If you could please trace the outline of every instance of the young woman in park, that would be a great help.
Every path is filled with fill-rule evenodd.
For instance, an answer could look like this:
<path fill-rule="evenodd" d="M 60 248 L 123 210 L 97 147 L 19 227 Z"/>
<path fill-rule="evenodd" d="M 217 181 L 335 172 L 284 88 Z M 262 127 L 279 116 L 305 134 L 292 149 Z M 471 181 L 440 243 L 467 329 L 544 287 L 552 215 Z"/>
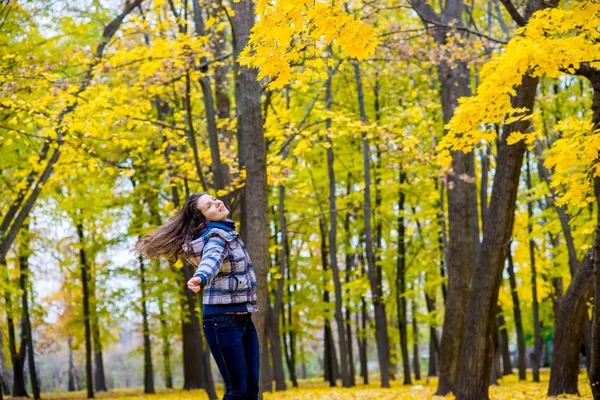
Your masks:
<path fill-rule="evenodd" d="M 196 273 L 187 283 L 188 288 L 196 293 L 204 288 L 203 305 L 202 313 L 204 333 L 210 349 L 225 383 L 225 394 L 222 400 L 237 399 L 258 399 L 259 363 L 259 345 L 257 332 L 251 318 L 251 313 L 257 311 L 255 274 L 246 247 L 240 238 L 233 221 L 227 218 L 229 211 L 221 201 L 206 193 L 190 195 L 181 210 L 165 224 L 140 239 L 136 245 L 135 251 L 145 258 L 153 259 L 162 257 L 172 262 L 182 255 L 197 268 Z"/>

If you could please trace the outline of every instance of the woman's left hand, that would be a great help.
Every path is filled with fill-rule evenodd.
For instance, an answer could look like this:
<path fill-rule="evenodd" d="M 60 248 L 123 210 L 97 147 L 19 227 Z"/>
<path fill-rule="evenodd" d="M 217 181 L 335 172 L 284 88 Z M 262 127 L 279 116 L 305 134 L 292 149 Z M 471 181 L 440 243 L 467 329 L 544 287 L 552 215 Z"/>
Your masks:
<path fill-rule="evenodd" d="M 201 284 L 202 282 L 201 278 L 197 277 L 192 277 L 187 283 L 188 288 L 194 292 L 195 293 L 199 292 L 201 288 Z"/>

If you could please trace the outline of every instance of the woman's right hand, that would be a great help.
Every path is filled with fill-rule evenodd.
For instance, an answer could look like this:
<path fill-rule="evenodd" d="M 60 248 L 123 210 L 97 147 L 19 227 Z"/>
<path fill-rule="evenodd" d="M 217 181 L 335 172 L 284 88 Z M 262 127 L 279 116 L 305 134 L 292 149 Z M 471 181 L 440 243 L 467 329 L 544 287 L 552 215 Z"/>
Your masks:
<path fill-rule="evenodd" d="M 195 293 L 199 292 L 201 289 L 201 285 L 202 281 L 201 278 L 197 277 L 192 277 L 187 283 L 188 288 L 194 292 Z"/>

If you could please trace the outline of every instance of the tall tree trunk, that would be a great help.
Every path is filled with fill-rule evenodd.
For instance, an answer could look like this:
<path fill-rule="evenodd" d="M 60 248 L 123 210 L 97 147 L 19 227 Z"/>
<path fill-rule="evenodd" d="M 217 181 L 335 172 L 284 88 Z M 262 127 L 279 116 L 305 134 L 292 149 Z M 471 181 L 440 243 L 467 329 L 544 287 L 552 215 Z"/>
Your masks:
<path fill-rule="evenodd" d="M 497 308 L 498 317 L 497 321 L 499 332 L 499 339 L 500 349 L 502 356 L 503 375 L 508 375 L 512 374 L 512 365 L 510 357 L 509 342 L 508 330 L 506 329 L 505 320 L 502 309 L 499 304 Z"/>
<path fill-rule="evenodd" d="M 348 351 L 342 305 L 343 305 L 342 288 L 337 258 L 337 217 L 336 196 L 335 192 L 336 186 L 334 167 L 334 161 L 333 144 L 329 132 L 331 128 L 331 121 L 328 117 L 326 121 L 327 137 L 327 164 L 329 184 L 329 213 L 330 217 L 329 232 L 329 256 L 334 284 L 335 296 L 335 315 L 338 337 L 341 372 L 342 387 L 348 388 L 352 386 L 348 365 Z M 331 83 L 333 71 L 329 67 L 329 78 L 326 84 L 326 94 L 325 98 L 327 111 L 332 109 L 332 100 Z"/>
<path fill-rule="evenodd" d="M 284 258 L 287 262 L 287 255 L 282 251 L 276 253 L 275 265 L 279 264 L 281 277 L 278 280 L 278 284 L 275 299 L 275 305 L 270 309 L 269 322 L 269 333 L 270 345 L 273 367 L 273 375 L 276 385 L 276 390 L 281 391 L 286 390 L 286 386 L 283 367 L 283 360 L 281 338 L 279 326 L 280 322 L 281 311 L 283 307 L 283 295 L 285 280 L 285 267 L 283 263 Z M 275 222 L 275 244 L 277 245 L 278 230 Z"/>
<path fill-rule="evenodd" d="M 475 273 L 468 302 L 468 309 L 464 340 L 470 346 L 464 346 L 461 355 L 461 370 L 457 392 L 457 399 L 488 398 L 488 379 L 491 367 L 491 358 L 490 339 L 495 321 L 495 313 L 502 272 L 507 253 L 514 222 L 514 215 L 520 172 L 526 147 L 524 141 L 510 146 L 505 140 L 513 131 L 529 132 L 531 128 L 531 120 L 524 120 L 505 125 L 503 135 L 498 147 L 497 166 L 494 178 L 492 194 L 480 255 L 480 261 L 476 264 Z M 513 107 L 520 108 L 533 109 L 538 79 L 526 75 L 512 100 Z"/>
<path fill-rule="evenodd" d="M 99 319 L 97 310 L 92 310 L 92 316 L 93 320 L 92 323 L 92 329 L 93 333 L 92 336 L 94 352 L 94 385 L 97 392 L 107 391 L 104 369 L 103 356 L 103 352 L 100 332 Z"/>
<path fill-rule="evenodd" d="M 350 227 L 352 212 L 346 213 L 344 222 L 345 240 L 344 246 L 345 252 L 345 262 L 346 266 L 345 277 L 345 281 L 347 285 L 350 283 L 354 269 L 355 259 L 355 254 L 350 242 L 351 238 Z M 354 357 L 351 318 L 351 306 L 350 302 L 349 289 L 345 290 L 348 295 L 348 302 L 346 306 L 346 334 L 348 350 L 349 371 L 351 386 L 356 386 L 355 373 Z M 347 180 L 347 188 L 346 195 L 349 197 L 351 189 L 351 175 L 349 172 Z M 356 328 L 358 329 L 358 324 Z"/>
<path fill-rule="evenodd" d="M 241 204 L 241 233 L 252 259 L 257 278 L 258 312 L 253 319 L 259 336 L 264 335 L 266 331 L 265 321 L 267 285 L 269 235 L 268 222 L 268 198 L 266 164 L 266 148 L 263 129 L 261 109 L 261 89 L 257 77 L 257 70 L 243 67 L 236 61 L 234 67 L 238 146 L 240 168 L 246 170 L 245 188 L 242 195 Z M 233 37 L 234 60 L 236 60 L 247 43 L 254 20 L 253 2 L 249 0 L 241 0 L 231 4 L 235 15 L 231 17 L 234 32 Z M 265 364 L 268 360 L 261 359 L 261 374 L 266 371 Z"/>
<path fill-rule="evenodd" d="M 181 315 L 184 389 L 186 390 L 204 388 L 209 396 L 217 397 L 210 369 L 210 358 L 209 351 L 205 350 L 203 346 L 202 335 L 195 307 L 195 300 L 192 292 L 187 289 L 186 283 L 193 274 L 193 267 L 186 263 L 181 271 L 177 271 L 172 265 L 171 268 L 179 277 Z M 172 200 L 175 210 L 181 207 L 178 189 L 174 181 L 175 175 L 170 155 L 174 148 L 168 144 L 164 154 L 172 190 Z M 167 115 L 173 111 L 157 97 L 155 104 L 158 120 L 163 121 Z M 157 208 L 152 206 L 155 202 L 150 198 L 148 202 L 153 222 L 157 227 L 161 223 Z M 163 134 L 163 143 L 167 140 Z"/>
<path fill-rule="evenodd" d="M 594 400 L 600 400 L 600 240 L 596 240 L 592 248 L 593 254 L 593 269 L 594 277 L 593 281 L 594 299 L 593 314 L 591 326 L 590 350 L 588 359 L 590 360 L 589 371 L 589 378 Z M 593 68 L 589 68 L 589 72 L 588 79 L 591 81 L 594 93 L 592 106 L 593 114 L 592 119 L 593 127 L 596 132 L 600 127 L 600 70 Z M 593 180 L 597 206 L 597 215 L 596 238 L 600 238 L 600 177 L 594 176 Z"/>
<path fill-rule="evenodd" d="M 600 400 L 600 241 L 597 240 L 594 247 L 592 249 L 593 253 L 594 293 L 594 300 L 592 324 L 591 350 L 589 377 L 592 393 L 594 400 Z M 599 208 L 600 206 L 600 179 L 597 175 L 593 180 L 596 199 Z M 598 210 L 596 233 L 596 237 L 600 237 L 600 210 Z M 596 121 L 595 128 L 598 129 L 600 121 Z M 597 111 L 600 115 L 600 102 L 599 102 Z"/>
<path fill-rule="evenodd" d="M 161 330 L 160 332 L 162 343 L 163 365 L 164 369 L 165 383 L 166 388 L 171 389 L 173 388 L 173 383 L 171 363 L 171 352 L 169 340 L 169 335 L 163 301 L 159 296 L 158 300 L 159 314 Z"/>
<path fill-rule="evenodd" d="M 412 383 L 411 378 L 410 361 L 408 349 L 407 326 L 407 312 L 406 289 L 406 257 L 405 234 L 405 224 L 404 220 L 405 214 L 405 197 L 403 185 L 406 183 L 406 173 L 401 168 L 399 178 L 399 183 L 398 222 L 398 253 L 396 273 L 396 295 L 397 315 L 401 350 L 402 356 L 404 380 L 403 384 L 408 385 Z"/>
<path fill-rule="evenodd" d="M 537 278 L 535 254 L 535 244 L 532 236 L 533 228 L 532 224 L 533 214 L 533 201 L 529 200 L 527 204 L 528 214 L 529 257 L 530 255 L 531 276 L 533 311 L 534 337 L 534 351 L 532 361 L 533 382 L 540 382 L 539 370 L 540 366 L 542 345 L 540 329 L 539 311 L 539 307 L 537 295 Z M 529 193 L 532 188 L 530 165 L 527 152 L 526 169 L 526 186 Z M 532 196 L 530 192 L 528 196 Z"/>
<path fill-rule="evenodd" d="M 21 335 L 25 337 L 22 340 L 26 341 L 28 363 L 30 380 L 34 399 L 40 399 L 40 392 L 39 381 L 35 364 L 35 353 L 33 345 L 32 331 L 30 321 L 28 295 L 29 277 L 29 265 L 30 243 L 29 223 L 27 220 L 21 231 L 21 242 L 19 248 L 20 283 L 22 306 L 22 330 Z"/>
<path fill-rule="evenodd" d="M 146 282 L 144 260 L 140 256 L 139 263 L 140 280 L 141 300 L 142 317 L 143 319 L 142 323 L 144 350 L 144 393 L 149 394 L 155 394 L 154 382 L 151 345 L 146 298 L 147 295 Z"/>
<path fill-rule="evenodd" d="M 444 206 L 444 183 L 439 184 L 439 179 L 435 178 L 435 188 L 437 191 L 439 185 L 439 200 L 438 213 L 437 219 L 439 223 L 438 246 L 440 253 L 439 267 L 442 280 L 441 284 L 442 298 L 444 305 L 446 305 L 447 291 L 447 286 L 445 281 L 446 273 L 445 273 L 448 257 L 448 251 L 446 229 L 445 213 Z"/>
<path fill-rule="evenodd" d="M 512 297 L 513 303 L 513 310 L 517 337 L 518 357 L 519 380 L 526 380 L 526 350 L 523 329 L 519 299 L 518 297 L 516 281 L 512 256 L 512 252 L 509 245 L 508 258 L 507 256 L 508 264 L 507 272 L 508 271 Z"/>
<path fill-rule="evenodd" d="M 459 384 L 456 392 L 458 400 L 473 398 L 484 399 L 488 398 L 488 387 L 487 382 L 491 367 L 490 337 L 494 320 L 494 311 L 496 306 L 504 262 L 506 258 L 514 222 L 514 215 L 520 172 L 526 145 L 523 141 L 513 145 L 507 145 L 506 140 L 514 132 L 528 132 L 532 129 L 531 120 L 527 119 L 504 125 L 503 134 L 498 143 L 497 166 L 494 178 L 491 199 L 479 255 L 479 261 L 475 267 L 474 276 L 468 302 L 464 341 L 470 345 L 462 348 L 461 354 Z M 524 108 L 532 112 L 539 79 L 526 74 L 511 101 L 513 108 Z M 533 13 L 543 8 L 556 6 L 557 1 L 528 0 L 523 17 L 515 11 L 510 14 L 520 26 L 524 26 Z"/>
<path fill-rule="evenodd" d="M 337 360 L 329 318 L 325 315 L 324 328 L 324 377 L 327 382 L 328 380 L 331 387 L 335 387 L 337 375 L 336 371 L 338 370 L 336 366 Z M 327 288 L 329 264 L 328 263 L 328 249 L 325 224 L 323 218 L 319 218 L 319 223 L 321 238 L 321 256 L 323 268 L 323 302 L 327 305 L 330 301 L 330 294 Z"/>
<path fill-rule="evenodd" d="M 447 264 L 448 274 L 448 290 L 446 298 L 446 307 L 441 341 L 440 368 L 437 395 L 445 395 L 455 390 L 458 379 L 460 358 L 462 347 L 467 308 L 467 301 L 473 270 L 477 257 L 479 243 L 477 217 L 476 190 L 473 172 L 474 157 L 473 152 L 467 154 L 457 151 L 452 154 L 452 172 L 447 175 L 448 187 L 449 247 Z M 441 62 L 438 66 L 438 72 L 444 124 L 449 122 L 458 103 L 458 98 L 470 95 L 470 80 L 468 64 L 462 60 L 451 63 Z M 463 0 L 447 1 L 439 16 L 425 0 L 411 0 L 411 4 L 426 24 L 430 23 L 462 25 Z M 445 45 L 449 33 L 448 29 L 437 29 L 434 38 L 439 45 Z"/>
<path fill-rule="evenodd" d="M 548 396 L 557 396 L 563 394 L 578 394 L 578 386 L 580 339 L 583 333 L 584 320 L 587 310 L 587 303 L 593 293 L 593 284 L 590 278 L 593 274 L 593 264 L 591 250 L 585 256 L 560 303 L 554 333 L 554 346 L 551 366 Z M 597 245 L 598 236 L 594 240 L 594 245 Z"/>
<path fill-rule="evenodd" d="M 587 253 L 577 269 L 567 290 L 560 303 L 555 325 L 554 344 L 548 395 L 554 395 L 578 393 L 579 351 L 580 339 L 589 322 L 587 314 L 587 303 L 594 292 L 594 280 L 589 278 L 594 274 L 594 253 L 600 239 L 596 234 L 592 245 L 592 249 Z M 580 66 L 576 74 L 584 76 L 591 81 L 593 90 L 592 113 L 592 121 L 594 128 L 600 126 L 600 71 L 585 64 Z M 596 200 L 600 208 L 600 201 L 596 192 Z M 586 345 L 586 355 L 590 354 Z M 590 374 L 590 382 L 595 380 Z M 596 191 L 596 180 L 593 185 Z"/>
<path fill-rule="evenodd" d="M 216 114 L 211 83 L 211 80 L 208 74 L 208 67 L 201 69 L 202 75 L 199 80 L 203 95 L 206 123 L 208 132 L 211 157 L 211 169 L 213 173 L 213 187 L 218 192 L 223 190 L 227 187 L 226 172 L 221 162 L 218 133 L 216 119 Z M 193 0 L 193 17 L 196 34 L 201 37 L 206 36 L 204 21 L 202 17 L 202 11 L 199 0 Z M 202 57 L 199 62 L 202 64 L 207 62 L 207 57 Z M 224 200 L 229 208 L 229 196 L 225 196 Z"/>
<path fill-rule="evenodd" d="M 361 375 L 363 379 L 363 384 L 367 385 L 369 382 L 368 359 L 367 352 L 367 331 L 368 319 L 366 299 L 363 296 L 361 299 L 361 335 L 357 335 L 360 357 L 360 365 Z M 357 316 L 358 319 L 358 313 Z"/>
<path fill-rule="evenodd" d="M 72 392 L 77 390 L 75 382 L 76 378 L 76 367 L 74 362 L 73 345 L 73 337 L 69 333 L 68 340 L 68 360 L 69 358 L 68 365 L 68 392 Z"/>
<path fill-rule="evenodd" d="M 439 343 L 436 326 L 430 325 L 429 357 L 428 376 L 437 376 L 437 360 L 439 356 Z M 425 292 L 425 298 L 428 311 L 431 315 L 436 309 L 435 300 L 436 299 L 431 297 Z"/>
<path fill-rule="evenodd" d="M 413 367 L 415 376 L 415 380 L 420 380 L 421 378 L 420 366 L 419 345 L 418 334 L 419 336 L 418 329 L 418 325 L 416 317 L 417 309 L 416 302 L 413 298 L 412 302 L 412 317 L 413 339 Z"/>
<path fill-rule="evenodd" d="M 87 398 L 94 398 L 94 391 L 92 373 L 92 345 L 90 315 L 90 300 L 88 280 L 88 272 L 89 268 L 86 257 L 85 246 L 85 240 L 82 223 L 78 222 L 76 225 L 79 241 L 80 269 L 83 293 L 83 310 L 85 333 L 85 345 L 86 351 L 85 355 L 86 359 L 86 382 Z"/>
<path fill-rule="evenodd" d="M 375 326 L 376 338 L 381 379 L 381 386 L 384 388 L 390 388 L 389 373 L 389 340 L 387 330 L 387 320 L 383 298 L 381 277 L 377 274 L 375 262 L 375 256 L 373 248 L 373 239 L 371 223 L 371 200 L 370 198 L 371 182 L 370 153 L 367 132 L 362 133 L 364 176 L 365 189 L 364 187 L 364 210 L 367 261 L 371 290 L 375 313 Z M 354 69 L 358 95 L 358 99 L 361 121 L 366 124 L 366 116 L 363 91 L 359 63 L 355 60 L 354 65 Z"/>

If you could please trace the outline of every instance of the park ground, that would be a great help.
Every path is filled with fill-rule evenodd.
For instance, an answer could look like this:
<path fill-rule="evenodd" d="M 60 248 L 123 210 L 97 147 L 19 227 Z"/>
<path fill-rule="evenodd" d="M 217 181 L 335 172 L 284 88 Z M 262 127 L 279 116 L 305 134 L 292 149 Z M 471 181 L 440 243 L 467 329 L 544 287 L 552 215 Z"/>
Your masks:
<path fill-rule="evenodd" d="M 286 391 L 269 393 L 265 394 L 265 400 L 310 400 L 314 399 L 331 400 L 344 400 L 351 399 L 372 400 L 431 399 L 437 386 L 437 378 L 414 381 L 412 385 L 403 385 L 398 381 L 392 381 L 390 389 L 383 389 L 379 387 L 379 382 L 374 382 L 368 385 L 358 385 L 352 388 L 344 389 L 340 387 L 332 388 L 321 379 L 305 380 L 299 380 L 300 388 L 290 388 Z M 531 383 L 531 374 L 528 370 L 528 381 L 519 383 L 517 374 L 512 374 L 501 379 L 498 386 L 491 386 L 489 396 L 493 399 L 552 399 L 546 395 L 549 377 L 549 370 L 541 370 L 541 383 Z M 99 393 L 95 396 L 100 399 L 124 400 L 129 399 L 144 400 L 209 400 L 204 391 L 200 390 L 185 391 L 181 390 L 159 390 L 157 394 L 151 395 L 144 395 L 141 389 L 118 389 L 107 392 Z M 559 398 L 586 399 L 592 399 L 591 392 L 586 373 L 582 370 L 579 379 L 580 396 L 562 396 Z M 85 399 L 85 391 L 74 393 L 44 393 L 41 398 L 48 400 L 58 400 Z M 222 385 L 217 385 L 217 393 L 222 397 L 223 391 Z M 445 397 L 435 397 L 435 399 L 453 399 L 454 395 Z"/>

